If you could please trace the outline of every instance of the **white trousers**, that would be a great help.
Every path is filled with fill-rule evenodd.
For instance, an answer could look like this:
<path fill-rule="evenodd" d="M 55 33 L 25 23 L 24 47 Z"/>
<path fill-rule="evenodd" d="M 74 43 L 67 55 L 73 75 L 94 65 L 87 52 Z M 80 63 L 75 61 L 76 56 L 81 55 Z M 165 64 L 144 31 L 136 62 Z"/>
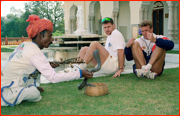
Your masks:
<path fill-rule="evenodd" d="M 3 92 L 2 94 L 4 98 L 8 103 L 5 102 L 2 98 L 1 96 L 1 106 L 8 106 L 9 104 L 9 103 L 13 105 L 20 104 L 21 102 L 27 100 L 25 101 L 32 102 L 36 102 L 40 101 L 42 97 L 41 96 L 39 90 L 34 86 L 30 86 L 32 87 L 25 87 L 27 88 L 22 87 L 14 88 L 13 89 L 9 88 L 4 88 Z M 18 94 L 21 89 L 22 91 L 18 96 Z M 15 100 L 17 97 L 17 101 Z"/>

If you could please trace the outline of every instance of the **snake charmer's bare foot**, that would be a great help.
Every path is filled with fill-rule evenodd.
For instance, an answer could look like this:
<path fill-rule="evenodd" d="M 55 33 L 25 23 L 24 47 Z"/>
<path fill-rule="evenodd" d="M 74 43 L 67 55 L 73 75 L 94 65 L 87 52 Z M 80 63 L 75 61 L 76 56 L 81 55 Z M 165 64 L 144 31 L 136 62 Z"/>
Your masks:
<path fill-rule="evenodd" d="M 40 93 L 44 92 L 44 88 L 40 87 L 37 87 L 37 88 L 40 92 Z"/>

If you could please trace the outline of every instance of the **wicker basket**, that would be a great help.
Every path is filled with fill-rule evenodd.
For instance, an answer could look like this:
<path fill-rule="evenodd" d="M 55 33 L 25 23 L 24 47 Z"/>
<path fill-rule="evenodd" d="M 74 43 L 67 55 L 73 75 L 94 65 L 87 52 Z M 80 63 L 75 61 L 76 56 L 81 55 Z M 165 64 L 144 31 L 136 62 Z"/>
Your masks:
<path fill-rule="evenodd" d="M 89 83 L 91 84 L 96 86 L 97 87 L 90 86 L 86 86 L 84 92 L 86 95 L 91 96 L 100 96 L 105 95 L 109 93 L 108 86 L 106 83 L 101 83 L 97 82 L 99 83 Z"/>

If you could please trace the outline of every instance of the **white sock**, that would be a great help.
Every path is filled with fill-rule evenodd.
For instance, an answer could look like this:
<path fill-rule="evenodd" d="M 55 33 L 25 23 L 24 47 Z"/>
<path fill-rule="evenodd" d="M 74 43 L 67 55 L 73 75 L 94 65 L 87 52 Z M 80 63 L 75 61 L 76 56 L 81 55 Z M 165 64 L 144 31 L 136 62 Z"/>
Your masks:
<path fill-rule="evenodd" d="M 81 69 L 86 69 L 87 68 L 87 64 L 85 63 L 81 63 L 78 67 Z"/>
<path fill-rule="evenodd" d="M 151 71 L 150 70 L 152 67 L 152 65 L 148 63 L 145 68 L 147 71 Z"/>
<path fill-rule="evenodd" d="M 146 65 L 143 65 L 141 69 L 145 70 Z"/>

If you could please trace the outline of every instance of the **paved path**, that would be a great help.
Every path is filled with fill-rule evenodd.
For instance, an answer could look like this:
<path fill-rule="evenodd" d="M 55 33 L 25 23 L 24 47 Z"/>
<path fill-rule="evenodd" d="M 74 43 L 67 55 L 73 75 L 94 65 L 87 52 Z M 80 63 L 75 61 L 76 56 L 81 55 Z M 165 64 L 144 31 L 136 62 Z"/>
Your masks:
<path fill-rule="evenodd" d="M 179 67 L 179 54 L 166 54 L 165 63 L 165 69 L 171 68 L 175 68 Z M 133 73 L 132 68 L 133 63 L 134 65 L 134 61 L 125 61 L 125 67 L 126 65 L 124 72 L 121 74 Z M 9 57 L 11 53 L 1 53 L 1 70 L 4 65 L 5 65 L 6 59 L 8 59 L 8 57 Z M 55 71 L 58 72 L 62 70 L 66 67 L 68 66 L 61 66 L 57 68 L 56 67 Z M 48 83 L 49 81 L 44 78 L 46 77 L 42 76 L 41 77 L 41 83 Z M 91 68 L 93 67 L 88 67 Z"/>

